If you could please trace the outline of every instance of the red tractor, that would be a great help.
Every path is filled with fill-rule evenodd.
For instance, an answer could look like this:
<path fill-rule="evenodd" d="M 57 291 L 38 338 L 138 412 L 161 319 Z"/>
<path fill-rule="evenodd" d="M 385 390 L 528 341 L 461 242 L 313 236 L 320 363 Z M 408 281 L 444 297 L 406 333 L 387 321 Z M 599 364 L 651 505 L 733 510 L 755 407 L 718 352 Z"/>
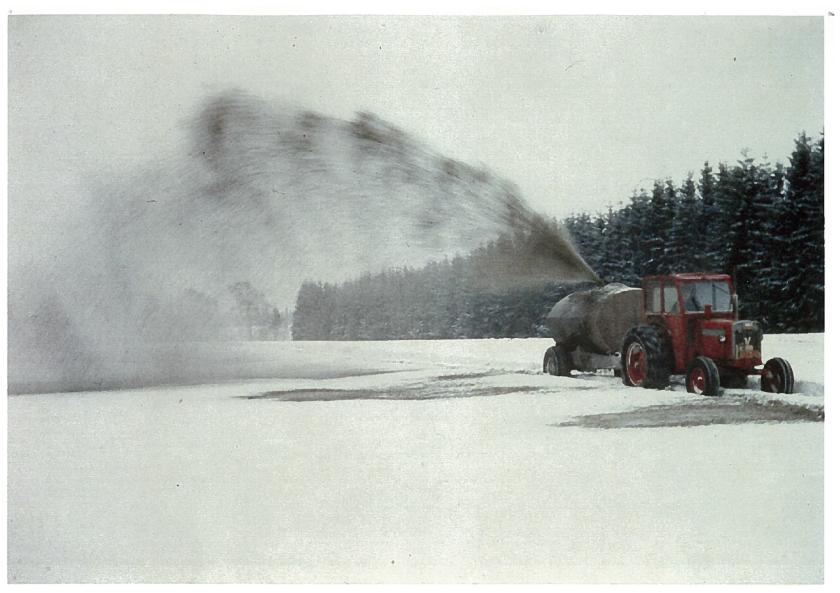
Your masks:
<path fill-rule="evenodd" d="M 646 277 L 642 280 L 644 324 L 632 327 L 625 335 L 621 352 L 621 370 L 625 385 L 652 388 L 667 388 L 671 374 L 684 374 L 688 392 L 707 395 L 719 395 L 721 387 L 744 388 L 749 375 L 760 375 L 762 391 L 791 394 L 794 387 L 794 375 L 790 364 L 783 358 L 772 358 L 762 365 L 761 345 L 762 331 L 758 322 L 738 319 L 737 300 L 730 276 L 722 274 L 693 273 Z"/>

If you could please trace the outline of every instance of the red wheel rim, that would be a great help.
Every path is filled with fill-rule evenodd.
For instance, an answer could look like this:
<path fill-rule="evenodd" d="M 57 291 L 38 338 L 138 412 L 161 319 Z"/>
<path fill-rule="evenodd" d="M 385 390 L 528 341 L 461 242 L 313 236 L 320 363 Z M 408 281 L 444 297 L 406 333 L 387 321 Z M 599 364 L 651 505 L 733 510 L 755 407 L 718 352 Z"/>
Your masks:
<path fill-rule="evenodd" d="M 693 392 L 697 394 L 702 394 L 706 388 L 706 381 L 705 374 L 701 368 L 695 368 L 691 370 L 689 377 L 689 381 Z"/>
<path fill-rule="evenodd" d="M 780 373 L 776 373 L 773 368 L 769 368 L 766 365 L 762 372 L 762 386 L 764 391 L 772 393 L 780 393 L 781 379 Z"/>
<path fill-rule="evenodd" d="M 647 372 L 647 365 L 646 354 L 643 347 L 637 341 L 628 348 L 627 357 L 627 373 L 629 380 L 632 385 L 637 386 L 641 384 L 646 376 Z"/>

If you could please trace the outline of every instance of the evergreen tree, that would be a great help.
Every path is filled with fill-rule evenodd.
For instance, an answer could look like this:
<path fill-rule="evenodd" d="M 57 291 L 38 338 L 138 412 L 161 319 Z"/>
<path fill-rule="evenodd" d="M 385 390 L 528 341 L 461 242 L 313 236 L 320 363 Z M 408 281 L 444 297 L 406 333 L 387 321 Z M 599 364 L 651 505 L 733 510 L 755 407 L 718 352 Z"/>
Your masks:
<path fill-rule="evenodd" d="M 713 170 L 707 160 L 700 172 L 699 184 L 700 200 L 698 230 L 699 270 L 708 272 L 718 270 L 719 261 L 718 252 L 719 246 L 714 243 L 714 233 L 717 229 L 716 222 L 720 217 L 720 210 L 716 200 L 717 185 Z"/>
<path fill-rule="evenodd" d="M 784 311 L 786 319 L 805 318 L 807 330 L 820 331 L 824 328 L 824 163 L 823 158 L 824 138 L 814 146 L 803 132 L 796 141 L 796 147 L 790 158 L 787 177 L 788 183 L 780 219 L 776 229 L 777 236 L 786 238 L 787 248 L 784 252 L 777 254 L 781 264 L 785 270 L 786 281 L 779 291 L 787 305 Z"/>
<path fill-rule="evenodd" d="M 703 254 L 705 247 L 702 234 L 700 230 L 701 220 L 701 209 L 696 196 L 696 187 L 690 172 L 679 190 L 675 214 L 670 234 L 670 251 L 673 258 L 672 270 L 677 271 L 702 271 L 703 262 Z"/>

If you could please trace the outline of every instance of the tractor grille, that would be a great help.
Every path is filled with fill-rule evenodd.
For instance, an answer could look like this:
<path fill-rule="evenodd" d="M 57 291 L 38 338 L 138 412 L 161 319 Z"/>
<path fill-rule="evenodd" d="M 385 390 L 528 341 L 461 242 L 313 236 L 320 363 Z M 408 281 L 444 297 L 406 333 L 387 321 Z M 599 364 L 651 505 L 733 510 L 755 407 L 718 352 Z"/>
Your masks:
<path fill-rule="evenodd" d="M 734 359 L 749 358 L 755 358 L 760 357 L 761 349 L 762 333 L 760 325 L 757 322 L 744 320 L 733 323 Z"/>

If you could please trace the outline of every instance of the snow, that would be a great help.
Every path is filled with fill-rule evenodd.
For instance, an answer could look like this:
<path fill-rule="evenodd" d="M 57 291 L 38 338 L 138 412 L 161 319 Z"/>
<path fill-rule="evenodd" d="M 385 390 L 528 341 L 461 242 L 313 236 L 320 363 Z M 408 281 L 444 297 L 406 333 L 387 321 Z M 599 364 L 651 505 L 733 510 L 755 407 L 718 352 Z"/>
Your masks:
<path fill-rule="evenodd" d="M 760 416 L 742 423 L 608 429 L 573 425 L 576 418 L 661 406 L 679 415 L 684 406 L 763 404 L 775 399 L 803 409 L 823 410 L 823 335 L 765 336 L 764 355 L 788 357 L 797 376 L 796 393 L 783 396 L 729 389 L 720 399 L 688 395 L 675 376 L 671 391 L 630 389 L 610 375 L 586 374 L 567 379 L 541 374 L 542 355 L 550 339 L 230 345 L 229 369 L 217 358 L 214 377 L 231 377 L 225 382 L 112 391 L 11 396 L 9 400 L 8 486 L 8 577 L 10 582 L 755 582 L 812 583 L 823 580 L 823 424 L 815 421 L 767 422 Z M 316 401 L 282 401 L 291 391 Z M 244 365 L 252 378 L 235 380 Z"/>

